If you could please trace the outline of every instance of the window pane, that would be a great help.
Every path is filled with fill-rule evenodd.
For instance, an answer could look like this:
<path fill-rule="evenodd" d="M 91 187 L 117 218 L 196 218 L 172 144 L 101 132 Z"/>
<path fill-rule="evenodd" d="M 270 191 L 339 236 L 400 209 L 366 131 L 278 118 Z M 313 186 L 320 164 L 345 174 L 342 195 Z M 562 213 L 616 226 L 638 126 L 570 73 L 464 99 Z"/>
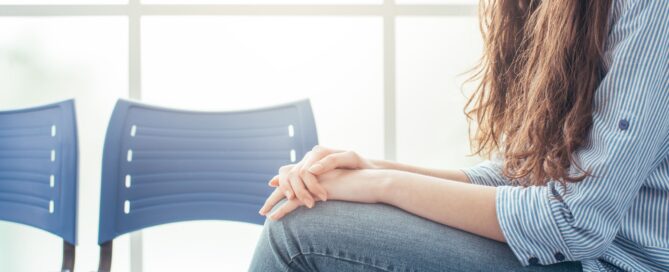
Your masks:
<path fill-rule="evenodd" d="M 394 1 L 398 4 L 445 4 L 464 5 L 474 5 L 478 4 L 479 0 L 396 0 Z"/>
<path fill-rule="evenodd" d="M 340 148 L 355 149 L 371 157 L 383 158 L 382 33 L 382 18 L 364 17 L 351 18 L 343 17 L 152 17 L 143 19 L 143 44 L 142 51 L 143 99 L 149 103 L 175 107 L 203 110 L 226 110 L 262 107 L 310 97 L 314 111 L 321 144 Z M 260 230 L 257 226 L 241 225 L 207 226 L 195 223 L 178 226 L 180 231 L 164 232 L 149 230 L 145 232 L 145 264 L 148 271 L 162 271 L 166 269 L 197 271 L 217 266 L 222 271 L 245 271 Z M 211 241 L 194 252 L 166 241 L 165 237 L 178 240 Z M 244 246 L 226 241 L 227 233 L 242 232 L 236 239 L 244 242 Z M 174 234 L 194 236 L 174 238 Z M 235 255 L 224 255 L 239 248 Z"/>
<path fill-rule="evenodd" d="M 398 52 L 397 56 L 398 78 L 397 84 L 398 158 L 402 161 L 435 167 L 448 168 L 466 167 L 476 162 L 478 158 L 466 156 L 469 152 L 467 125 L 463 112 L 463 108 L 466 100 L 462 92 L 462 84 L 468 75 L 460 75 L 474 66 L 482 51 L 482 44 L 476 18 L 471 17 L 425 18 L 403 17 L 397 19 Z M 464 86 L 471 90 L 472 83 Z"/>
<path fill-rule="evenodd" d="M 8 4 L 17 5 L 24 5 L 41 4 L 46 5 L 83 4 L 87 5 L 108 4 L 124 4 L 128 3 L 128 0 L 0 0 L 0 5 Z"/>
<path fill-rule="evenodd" d="M 5 17 L 0 20 L 0 110 L 35 106 L 75 98 L 78 123 L 79 145 L 79 221 L 76 271 L 88 271 L 97 266 L 98 255 L 97 236 L 102 148 L 105 131 L 116 98 L 127 96 L 127 70 L 127 19 L 123 17 L 51 18 L 27 18 Z M 21 225 L 4 222 L 0 222 L 0 271 L 57 271 L 61 264 L 62 240 L 45 232 Z M 114 255 L 114 266 L 127 267 L 127 254 Z"/>
<path fill-rule="evenodd" d="M 384 0 L 140 0 L 144 3 L 157 4 L 308 4 L 312 5 L 327 4 L 381 4 Z M 261 9 L 263 7 L 257 7 Z"/>

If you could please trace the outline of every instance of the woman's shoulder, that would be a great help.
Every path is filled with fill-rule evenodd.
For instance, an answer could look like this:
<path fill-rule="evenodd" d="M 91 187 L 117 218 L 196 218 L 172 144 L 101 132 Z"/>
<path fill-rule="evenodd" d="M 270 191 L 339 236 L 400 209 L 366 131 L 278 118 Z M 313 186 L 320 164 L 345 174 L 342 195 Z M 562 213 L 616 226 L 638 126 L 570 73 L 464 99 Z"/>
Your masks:
<path fill-rule="evenodd" d="M 653 15 L 656 16 L 669 16 L 669 1 L 665 0 L 613 0 L 611 7 L 611 19 L 616 20 L 624 16 L 626 17 L 628 16 L 633 17 Z"/>
<path fill-rule="evenodd" d="M 619 42 L 628 38 L 637 38 L 649 35 L 660 35 L 669 36 L 669 0 L 613 0 L 609 20 L 609 24 L 610 28 L 608 41 L 610 48 L 615 46 Z"/>

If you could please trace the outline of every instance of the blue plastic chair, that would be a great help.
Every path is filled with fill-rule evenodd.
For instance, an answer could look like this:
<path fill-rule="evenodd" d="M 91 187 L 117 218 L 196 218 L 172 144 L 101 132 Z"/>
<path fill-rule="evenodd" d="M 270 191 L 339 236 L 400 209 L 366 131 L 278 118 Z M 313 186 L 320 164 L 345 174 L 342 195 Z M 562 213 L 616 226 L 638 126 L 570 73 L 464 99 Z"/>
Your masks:
<path fill-rule="evenodd" d="M 120 99 L 113 112 L 106 136 L 103 159 L 99 235 L 100 255 L 99 271 L 111 270 L 112 244 L 114 238 L 127 233 L 149 227 L 168 223 L 195 220 L 227 220 L 263 224 L 264 218 L 257 213 L 271 190 L 266 184 L 276 173 L 280 166 L 301 160 L 304 154 L 317 144 L 317 133 L 311 108 L 308 100 L 263 109 L 229 112 L 201 112 L 177 110 L 146 105 Z"/>
<path fill-rule="evenodd" d="M 77 210 L 77 159 L 78 155 L 76 122 L 73 99 L 62 102 L 33 108 L 0 112 L 0 220 L 23 224 L 46 231 L 63 238 L 63 256 L 62 271 L 73 271 L 75 256 Z"/>

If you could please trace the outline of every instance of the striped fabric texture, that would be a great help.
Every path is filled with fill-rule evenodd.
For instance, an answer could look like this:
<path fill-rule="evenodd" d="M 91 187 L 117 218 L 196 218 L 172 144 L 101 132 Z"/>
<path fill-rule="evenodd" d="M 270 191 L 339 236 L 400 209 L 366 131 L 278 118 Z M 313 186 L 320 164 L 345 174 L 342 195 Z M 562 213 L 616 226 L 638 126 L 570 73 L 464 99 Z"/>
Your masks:
<path fill-rule="evenodd" d="M 593 175 L 580 182 L 563 186 L 554 180 L 543 186 L 520 187 L 501 176 L 501 160 L 486 161 L 464 171 L 472 183 L 497 187 L 496 203 L 498 220 L 509 246 L 523 265 L 537 264 L 544 265 L 567 261 L 581 261 L 585 271 L 669 271 L 669 0 L 614 0 L 610 18 L 610 28 L 605 54 L 606 74 L 596 92 L 592 130 L 588 142 L 574 155 L 586 169 L 590 169 Z"/>

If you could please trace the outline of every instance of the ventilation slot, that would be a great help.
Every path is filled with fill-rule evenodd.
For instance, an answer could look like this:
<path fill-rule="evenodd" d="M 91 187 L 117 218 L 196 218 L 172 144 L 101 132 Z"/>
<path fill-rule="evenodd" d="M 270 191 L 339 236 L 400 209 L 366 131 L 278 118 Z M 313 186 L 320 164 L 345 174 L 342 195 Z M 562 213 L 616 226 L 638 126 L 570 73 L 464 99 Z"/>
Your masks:
<path fill-rule="evenodd" d="M 49 202 L 49 213 L 52 214 L 54 213 L 54 201 L 52 200 L 50 201 Z"/>
<path fill-rule="evenodd" d="M 51 130 L 51 137 L 55 137 L 56 135 L 56 125 L 52 125 Z"/>
<path fill-rule="evenodd" d="M 55 149 L 52 149 L 51 151 L 50 158 L 51 162 L 54 162 L 56 158 L 56 153 Z"/>
<path fill-rule="evenodd" d="M 126 175 L 125 178 L 125 186 L 126 188 L 130 188 L 131 186 L 131 177 L 130 175 Z"/>
<path fill-rule="evenodd" d="M 133 153 L 132 149 L 129 149 L 127 153 L 127 160 L 128 162 L 132 162 L 133 157 Z"/>
<path fill-rule="evenodd" d="M 290 152 L 290 158 L 291 162 L 295 162 L 296 160 L 296 152 L 293 148 Z"/>
<path fill-rule="evenodd" d="M 130 201 L 126 200 L 124 203 L 124 212 L 125 214 L 129 214 L 130 212 Z"/>
<path fill-rule="evenodd" d="M 54 175 L 50 175 L 50 179 L 49 183 L 51 188 L 54 188 L 55 186 L 55 177 Z"/>
<path fill-rule="evenodd" d="M 130 135 L 131 137 L 135 137 L 136 136 L 137 126 L 135 125 L 134 124 L 131 128 Z"/>
<path fill-rule="evenodd" d="M 288 128 L 288 133 L 289 137 L 292 137 L 290 138 L 294 137 L 294 127 L 293 125 L 289 125 Z"/>

